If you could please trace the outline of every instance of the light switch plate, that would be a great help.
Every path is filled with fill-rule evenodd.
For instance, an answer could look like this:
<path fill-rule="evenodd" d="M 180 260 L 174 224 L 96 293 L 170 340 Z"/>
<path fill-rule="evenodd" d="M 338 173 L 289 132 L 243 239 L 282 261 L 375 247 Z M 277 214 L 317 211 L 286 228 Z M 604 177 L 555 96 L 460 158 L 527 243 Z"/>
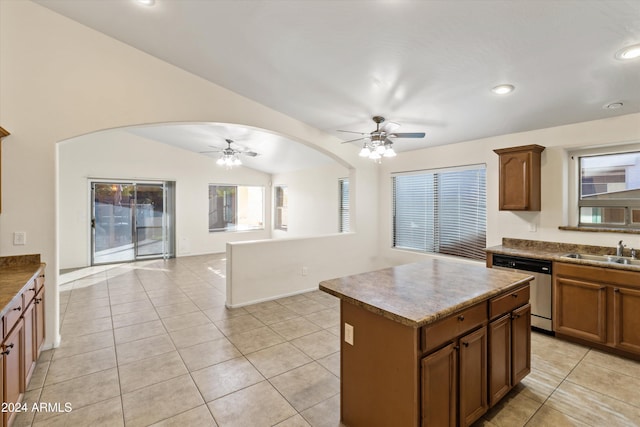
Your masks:
<path fill-rule="evenodd" d="M 14 239 L 13 244 L 16 245 L 26 245 L 26 232 L 14 232 Z"/>
<path fill-rule="evenodd" d="M 344 338 L 345 342 L 351 345 L 354 345 L 354 327 L 351 325 L 345 322 L 344 327 Z"/>

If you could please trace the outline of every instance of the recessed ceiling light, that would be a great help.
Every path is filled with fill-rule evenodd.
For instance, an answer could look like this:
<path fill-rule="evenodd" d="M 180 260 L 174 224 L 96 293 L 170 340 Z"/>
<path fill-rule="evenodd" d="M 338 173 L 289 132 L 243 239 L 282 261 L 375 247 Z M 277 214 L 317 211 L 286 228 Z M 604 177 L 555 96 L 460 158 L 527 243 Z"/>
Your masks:
<path fill-rule="evenodd" d="M 636 45 L 629 46 L 619 51 L 615 55 L 617 59 L 626 60 L 634 59 L 640 57 L 640 44 L 636 44 Z"/>
<path fill-rule="evenodd" d="M 623 103 L 621 102 L 613 102 L 603 106 L 604 109 L 618 109 L 623 107 Z"/>
<path fill-rule="evenodd" d="M 490 90 L 494 93 L 500 95 L 505 95 L 512 92 L 515 88 L 513 85 L 507 84 L 503 84 L 494 87 Z"/>
<path fill-rule="evenodd" d="M 152 6 L 155 4 L 155 0 L 133 0 L 137 3 L 141 5 L 148 6 Z"/>

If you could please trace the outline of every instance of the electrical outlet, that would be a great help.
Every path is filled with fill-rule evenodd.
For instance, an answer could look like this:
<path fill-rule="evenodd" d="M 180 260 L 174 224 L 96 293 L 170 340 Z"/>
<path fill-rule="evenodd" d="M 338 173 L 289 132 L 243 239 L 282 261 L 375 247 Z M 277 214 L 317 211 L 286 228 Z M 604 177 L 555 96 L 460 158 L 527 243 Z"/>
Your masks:
<path fill-rule="evenodd" d="M 345 342 L 351 345 L 354 345 L 354 327 L 351 325 L 345 322 L 344 327 L 344 338 Z"/>
<path fill-rule="evenodd" d="M 26 245 L 26 232 L 14 232 L 14 239 L 13 244 L 16 245 Z"/>

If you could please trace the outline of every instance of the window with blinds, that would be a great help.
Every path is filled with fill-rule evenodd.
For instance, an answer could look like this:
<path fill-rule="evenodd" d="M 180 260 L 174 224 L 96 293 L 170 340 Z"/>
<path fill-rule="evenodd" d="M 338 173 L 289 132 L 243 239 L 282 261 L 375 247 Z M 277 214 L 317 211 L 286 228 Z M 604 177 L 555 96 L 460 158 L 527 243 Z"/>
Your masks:
<path fill-rule="evenodd" d="M 349 198 L 349 182 L 348 178 L 340 178 L 339 181 L 339 232 L 349 232 L 350 230 Z"/>
<path fill-rule="evenodd" d="M 481 260 L 485 260 L 486 234 L 486 167 L 481 165 L 432 171 L 424 171 L 408 174 L 393 175 L 393 244 L 395 248 L 446 254 Z"/>

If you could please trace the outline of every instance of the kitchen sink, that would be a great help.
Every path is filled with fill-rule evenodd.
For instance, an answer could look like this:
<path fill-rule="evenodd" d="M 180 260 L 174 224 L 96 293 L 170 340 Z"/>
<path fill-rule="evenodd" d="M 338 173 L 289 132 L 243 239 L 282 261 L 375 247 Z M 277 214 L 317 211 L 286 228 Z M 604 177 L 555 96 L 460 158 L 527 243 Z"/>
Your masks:
<path fill-rule="evenodd" d="M 570 253 L 562 256 L 566 258 L 578 259 L 608 263 L 613 263 L 629 265 L 640 265 L 640 260 L 627 257 L 621 257 L 613 255 L 596 255 L 590 254 Z"/>

